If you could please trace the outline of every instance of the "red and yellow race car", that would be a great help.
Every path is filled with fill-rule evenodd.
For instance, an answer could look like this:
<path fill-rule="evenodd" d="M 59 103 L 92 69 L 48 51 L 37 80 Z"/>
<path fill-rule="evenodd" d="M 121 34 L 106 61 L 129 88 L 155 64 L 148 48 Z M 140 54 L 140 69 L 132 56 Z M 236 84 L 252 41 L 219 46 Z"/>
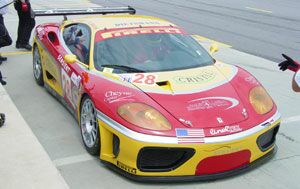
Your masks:
<path fill-rule="evenodd" d="M 148 16 L 135 15 L 135 10 L 130 7 L 121 8 L 95 8 L 70 10 L 64 9 L 46 10 L 35 10 L 36 16 L 55 15 L 65 15 L 64 22 L 43 24 L 36 27 L 33 48 L 33 71 L 35 80 L 39 85 L 44 86 L 70 110 L 78 121 L 84 145 L 90 154 L 99 156 L 102 161 L 125 176 L 139 181 L 165 181 L 208 180 L 236 174 L 270 158 L 276 150 L 275 140 L 280 124 L 280 115 L 274 102 L 256 78 L 242 68 L 217 61 L 192 37 L 183 29 L 168 21 Z M 69 14 L 102 14 L 98 16 L 91 16 L 69 20 L 65 17 Z M 212 48 L 211 53 L 216 50 Z"/>

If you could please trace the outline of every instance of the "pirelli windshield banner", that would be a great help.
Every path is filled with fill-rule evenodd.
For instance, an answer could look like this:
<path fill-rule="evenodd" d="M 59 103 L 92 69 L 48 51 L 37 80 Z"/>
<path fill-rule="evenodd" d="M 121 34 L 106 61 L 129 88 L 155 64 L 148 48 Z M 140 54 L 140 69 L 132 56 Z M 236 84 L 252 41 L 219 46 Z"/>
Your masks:
<path fill-rule="evenodd" d="M 143 28 L 138 27 L 138 28 L 115 29 L 105 30 L 101 30 L 97 32 L 95 40 L 97 42 L 108 39 L 113 38 L 121 37 L 126 36 L 138 35 L 145 34 L 161 34 L 165 33 L 170 34 L 187 34 L 182 29 L 175 27 L 141 27 Z"/>

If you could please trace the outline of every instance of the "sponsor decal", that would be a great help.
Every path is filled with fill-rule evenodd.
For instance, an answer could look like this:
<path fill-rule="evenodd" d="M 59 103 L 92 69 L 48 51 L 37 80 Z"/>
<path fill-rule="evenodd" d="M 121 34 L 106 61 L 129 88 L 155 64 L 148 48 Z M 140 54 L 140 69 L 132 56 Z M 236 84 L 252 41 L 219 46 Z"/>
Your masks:
<path fill-rule="evenodd" d="M 251 84 L 253 84 L 257 85 L 260 83 L 254 78 L 256 77 L 250 76 L 249 76 L 245 78 L 245 81 Z"/>
<path fill-rule="evenodd" d="M 82 78 L 78 75 L 78 76 L 73 72 L 71 75 L 71 80 L 77 88 L 78 86 L 79 88 L 80 83 Z"/>
<path fill-rule="evenodd" d="M 216 73 L 212 71 L 207 70 L 205 71 L 204 71 L 200 74 L 193 76 L 177 76 L 173 78 L 178 84 L 200 84 L 205 83 L 215 78 L 216 77 Z"/>
<path fill-rule="evenodd" d="M 113 70 L 115 69 L 111 68 L 104 67 L 103 72 L 108 73 L 113 73 Z"/>
<path fill-rule="evenodd" d="M 60 53 L 57 58 L 57 59 L 61 65 L 64 70 L 68 73 L 72 70 L 70 68 L 67 64 L 67 62 L 66 64 L 63 57 Z"/>
<path fill-rule="evenodd" d="M 70 100 L 72 99 L 71 86 L 71 80 L 69 76 L 64 69 L 61 69 L 62 83 L 62 87 L 64 92 L 64 96 L 65 96 Z"/>
<path fill-rule="evenodd" d="M 120 23 L 116 23 L 115 26 L 118 27 L 125 27 L 132 26 L 147 25 L 158 25 L 161 23 L 157 21 L 145 21 L 147 22 L 140 21 L 136 21 L 138 22 L 134 22 Z"/>
<path fill-rule="evenodd" d="M 228 154 L 236 152 L 241 151 L 241 147 L 236 147 L 226 146 L 222 146 L 215 149 L 211 150 L 205 150 L 203 151 L 209 152 L 213 152 L 214 155 L 217 155 Z"/>
<path fill-rule="evenodd" d="M 74 108 L 76 108 L 78 104 L 79 96 L 79 91 L 78 87 L 74 86 L 72 88 L 72 97 L 71 102 Z"/>
<path fill-rule="evenodd" d="M 215 135 L 227 133 L 235 133 L 241 131 L 242 131 L 242 130 L 239 125 L 234 125 L 230 126 L 226 126 L 222 128 L 214 129 L 210 129 L 210 133 L 211 135 Z"/>
<path fill-rule="evenodd" d="M 62 83 L 62 88 L 64 93 L 64 97 L 66 97 L 69 101 L 73 108 L 75 109 L 77 106 L 81 84 L 80 86 L 81 77 L 76 75 L 74 72 L 70 75 L 72 76 L 70 78 L 69 76 L 64 69 L 61 69 Z M 73 86 L 72 84 L 73 82 Z"/>
<path fill-rule="evenodd" d="M 219 107 L 224 107 L 226 111 L 227 110 L 236 107 L 239 103 L 239 101 L 237 99 L 229 97 L 208 97 L 204 98 L 201 98 L 189 101 L 189 106 L 188 104 L 187 109 L 188 111 L 203 110 L 211 109 Z M 225 108 L 226 107 L 228 108 Z"/>
<path fill-rule="evenodd" d="M 242 114 L 246 119 L 248 115 L 248 114 L 246 109 L 244 108 L 243 107 Z"/>
<path fill-rule="evenodd" d="M 176 136 L 178 140 L 178 143 L 203 143 L 205 142 L 204 139 L 205 136 L 204 131 L 203 129 L 176 129 Z"/>
<path fill-rule="evenodd" d="M 126 165 L 118 161 L 117 162 L 117 166 L 121 169 L 127 172 L 132 174 L 136 174 L 136 169 Z"/>
<path fill-rule="evenodd" d="M 187 108 L 188 111 L 203 110 L 212 109 L 217 107 L 221 107 L 230 106 L 230 102 L 223 100 L 204 100 L 191 104 L 188 105 Z"/>
<path fill-rule="evenodd" d="M 110 103 L 119 102 L 117 101 L 131 100 L 135 100 L 131 98 L 131 97 L 135 96 L 131 93 L 133 92 L 129 92 L 123 91 L 125 92 L 119 91 L 108 91 L 105 93 L 105 97 L 104 101 Z"/>
<path fill-rule="evenodd" d="M 40 26 L 36 28 L 38 38 L 41 40 L 43 39 L 45 34 L 46 34 L 45 29 L 46 28 Z"/>
<path fill-rule="evenodd" d="M 217 117 L 218 124 L 219 123 L 223 123 L 223 119 L 221 117 Z"/>
<path fill-rule="evenodd" d="M 179 28 L 167 27 L 156 27 L 154 28 L 139 28 L 125 29 L 121 29 L 109 31 L 105 31 L 96 36 L 96 42 L 112 38 L 127 36 L 145 34 L 155 34 L 168 33 L 179 34 L 183 33 Z"/>
<path fill-rule="evenodd" d="M 131 83 L 135 83 L 145 85 L 154 85 L 156 84 L 157 76 L 152 74 L 146 74 L 139 73 L 135 74 L 124 74 L 120 75 L 121 79 L 124 81 L 126 81 Z"/>
<path fill-rule="evenodd" d="M 191 121 L 185 120 L 181 118 L 179 118 L 179 122 L 180 121 L 186 125 L 190 127 L 192 127 L 193 126 Z"/>

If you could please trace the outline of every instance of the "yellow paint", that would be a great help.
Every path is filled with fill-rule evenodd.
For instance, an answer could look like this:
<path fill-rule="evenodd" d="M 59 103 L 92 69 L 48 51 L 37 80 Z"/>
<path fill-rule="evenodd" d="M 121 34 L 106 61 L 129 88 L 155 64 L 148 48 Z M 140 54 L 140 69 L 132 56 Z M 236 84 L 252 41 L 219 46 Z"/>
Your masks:
<path fill-rule="evenodd" d="M 197 41 L 201 42 L 205 42 L 214 43 L 220 46 L 227 47 L 225 48 L 230 48 L 233 46 L 224 43 L 213 40 L 199 35 L 192 35 L 192 37 L 194 37 Z"/>
<path fill-rule="evenodd" d="M 281 121 L 279 120 L 274 123 L 270 127 L 266 127 L 264 130 L 252 135 L 239 140 L 228 142 L 212 144 L 162 144 L 143 142 L 137 141 L 126 136 L 125 136 L 104 123 L 99 120 L 101 138 L 102 146 L 101 150 L 100 159 L 104 160 L 116 165 L 118 161 L 131 168 L 136 169 L 136 174 L 142 176 L 183 176 L 194 175 L 197 166 L 200 161 L 206 158 L 221 155 L 233 153 L 238 151 L 247 150 L 251 151 L 250 163 L 256 160 L 264 155 L 274 148 L 273 147 L 265 152 L 262 152 L 257 145 L 256 140 L 260 135 L 276 126 Z M 174 170 L 166 172 L 144 172 L 140 171 L 137 167 L 137 157 L 140 150 L 144 147 L 176 147 L 191 148 L 195 150 L 195 154 L 186 162 L 182 165 Z M 111 154 L 112 134 L 114 134 L 118 136 L 120 140 L 120 150 L 119 154 L 116 158 Z"/>
<path fill-rule="evenodd" d="M 101 146 L 100 153 L 103 157 L 104 156 L 109 159 L 114 158 L 113 149 L 113 142 L 105 142 L 108 141 L 113 141 L 113 133 L 112 133 L 104 127 L 101 126 L 102 123 L 100 122 L 99 126 L 101 136 L 100 138 Z"/>
<path fill-rule="evenodd" d="M 173 71 L 142 74 L 123 74 L 119 76 L 126 80 L 130 80 L 141 89 L 145 91 L 155 92 L 160 93 L 171 94 L 173 93 L 182 94 L 194 92 L 198 92 L 200 90 L 206 90 L 214 88 L 227 82 L 227 78 L 231 78 L 235 76 L 237 72 L 237 68 L 231 65 L 226 64 L 218 62 L 210 66 L 201 67 L 182 70 Z M 169 82 L 168 85 L 172 87 L 172 91 L 168 88 L 162 87 L 158 85 L 153 84 L 146 84 L 145 80 L 146 80 L 148 75 L 155 75 L 155 82 L 161 82 L 165 81 Z M 133 82 L 141 75 L 143 75 L 142 79 L 138 82 Z"/>
<path fill-rule="evenodd" d="M 54 59 L 47 50 L 44 49 L 42 45 L 38 42 L 38 41 L 34 36 L 34 43 L 32 44 L 36 44 L 39 50 L 40 55 L 42 64 L 42 69 L 44 82 L 48 84 L 52 89 L 56 91 L 56 93 L 60 95 L 61 97 L 63 94 L 63 93 L 60 74 L 60 70 L 56 64 Z M 49 79 L 46 74 L 47 71 L 49 73 L 54 77 Z"/>

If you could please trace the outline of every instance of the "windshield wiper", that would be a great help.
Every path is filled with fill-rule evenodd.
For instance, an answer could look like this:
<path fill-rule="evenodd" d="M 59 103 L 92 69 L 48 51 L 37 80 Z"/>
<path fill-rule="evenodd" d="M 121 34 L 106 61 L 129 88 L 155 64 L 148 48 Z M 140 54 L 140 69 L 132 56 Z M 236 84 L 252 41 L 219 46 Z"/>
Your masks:
<path fill-rule="evenodd" d="M 122 70 L 133 73 L 138 72 L 144 73 L 146 71 L 135 68 L 123 65 L 106 64 L 105 64 L 103 65 L 101 65 L 101 67 L 114 68 Z"/>

